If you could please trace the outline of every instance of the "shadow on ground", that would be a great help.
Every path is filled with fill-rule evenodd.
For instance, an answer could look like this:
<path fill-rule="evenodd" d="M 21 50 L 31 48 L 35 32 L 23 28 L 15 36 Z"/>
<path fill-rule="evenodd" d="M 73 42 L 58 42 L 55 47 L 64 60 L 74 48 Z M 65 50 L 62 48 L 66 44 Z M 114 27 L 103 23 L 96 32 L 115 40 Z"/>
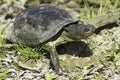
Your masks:
<path fill-rule="evenodd" d="M 72 41 L 74 42 L 70 42 L 63 44 L 62 44 L 56 47 L 56 48 L 58 52 L 58 54 L 63 55 L 63 54 L 74 55 L 80 57 L 88 57 L 93 55 L 92 52 L 86 43 L 82 41 Z"/>

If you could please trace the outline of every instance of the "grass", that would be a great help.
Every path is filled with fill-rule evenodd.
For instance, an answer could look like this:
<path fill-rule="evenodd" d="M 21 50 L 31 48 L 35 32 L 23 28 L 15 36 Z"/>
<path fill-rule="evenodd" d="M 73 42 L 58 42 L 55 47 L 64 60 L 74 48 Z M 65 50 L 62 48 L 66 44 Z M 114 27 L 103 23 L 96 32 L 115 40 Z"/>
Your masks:
<path fill-rule="evenodd" d="M 85 7 L 84 5 L 85 12 L 86 10 L 85 16 L 83 16 L 79 19 L 86 20 L 93 18 L 102 14 L 108 11 L 116 9 L 118 6 L 119 0 L 99 0 L 100 5 L 98 9 L 97 7 L 96 9 L 92 7 L 94 6 L 89 5 L 89 1 L 91 0 L 83 0 Z M 98 2 L 97 0 L 96 2 Z"/>
<path fill-rule="evenodd" d="M 120 64 L 120 60 L 119 62 L 120 58 L 120 45 L 116 44 L 114 47 L 114 49 L 109 51 L 106 55 L 107 60 L 111 63 L 114 63 L 114 65 L 119 66 Z"/>
<path fill-rule="evenodd" d="M 13 44 L 14 47 L 17 52 L 18 56 L 23 56 L 28 59 L 35 59 L 44 58 L 45 53 L 46 54 L 45 50 L 40 47 L 32 48 L 27 46 L 20 43 L 18 44 Z"/>
<path fill-rule="evenodd" d="M 5 72 L 0 73 L 0 80 L 4 80 L 4 78 L 8 75 L 8 71 L 3 71 Z"/>

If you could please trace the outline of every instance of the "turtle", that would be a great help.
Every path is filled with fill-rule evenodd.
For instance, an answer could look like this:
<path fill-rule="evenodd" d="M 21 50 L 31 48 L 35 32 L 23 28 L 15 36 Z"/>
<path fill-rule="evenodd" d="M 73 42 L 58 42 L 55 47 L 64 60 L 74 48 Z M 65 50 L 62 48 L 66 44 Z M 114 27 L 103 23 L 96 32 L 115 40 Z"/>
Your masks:
<path fill-rule="evenodd" d="M 50 54 L 50 59 L 52 66 L 53 70 L 54 70 L 58 73 L 60 70 L 59 61 L 57 52 L 56 47 L 57 46 L 61 44 L 63 44 L 67 42 L 74 41 L 78 41 L 89 36 L 94 33 L 95 29 L 95 28 L 93 25 L 89 24 L 85 24 L 81 21 L 78 19 L 74 17 L 65 10 L 61 8 L 56 7 L 55 5 L 49 4 L 41 4 L 37 6 L 34 6 L 27 8 L 20 13 L 18 15 L 15 20 L 14 19 L 13 25 L 7 33 L 7 39 L 12 42 L 15 43 L 19 43 L 19 42 L 28 46 L 33 47 L 40 45 L 44 45 L 46 47 Z"/>

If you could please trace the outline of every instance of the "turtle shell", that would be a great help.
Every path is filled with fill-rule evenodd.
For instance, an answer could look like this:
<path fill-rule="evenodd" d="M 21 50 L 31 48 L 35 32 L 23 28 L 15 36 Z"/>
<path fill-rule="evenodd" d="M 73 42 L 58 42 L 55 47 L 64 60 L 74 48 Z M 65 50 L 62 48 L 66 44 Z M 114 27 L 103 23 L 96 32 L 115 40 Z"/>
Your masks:
<path fill-rule="evenodd" d="M 10 41 L 15 42 L 20 42 L 27 45 L 32 45 L 34 46 L 45 42 L 52 38 L 54 36 L 65 26 L 72 23 L 78 22 L 78 20 L 70 15 L 68 12 L 62 9 L 60 9 L 56 7 L 49 4 L 41 4 L 43 5 L 31 7 L 26 9 L 19 14 L 16 18 L 12 27 L 10 31 L 9 29 L 9 37 Z"/>

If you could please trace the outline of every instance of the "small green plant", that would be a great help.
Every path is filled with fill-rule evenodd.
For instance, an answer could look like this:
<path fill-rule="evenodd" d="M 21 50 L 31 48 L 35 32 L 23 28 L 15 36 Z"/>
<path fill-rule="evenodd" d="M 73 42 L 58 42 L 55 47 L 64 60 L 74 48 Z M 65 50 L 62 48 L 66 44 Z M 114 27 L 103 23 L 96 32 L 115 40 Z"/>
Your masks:
<path fill-rule="evenodd" d="M 114 62 L 115 65 L 120 65 L 120 45 L 116 45 L 114 50 L 109 51 L 106 55 L 107 60 L 111 62 Z"/>
<path fill-rule="evenodd" d="M 54 74 L 46 73 L 45 74 L 45 79 L 48 80 L 53 80 L 53 78 Z"/>
<path fill-rule="evenodd" d="M 4 27 L 0 29 L 0 44 L 1 46 L 4 42 L 5 34 L 5 27 Z"/>
<path fill-rule="evenodd" d="M 0 73 L 0 80 L 4 80 L 5 77 L 8 76 L 8 71 L 3 71 L 5 72 Z"/>

